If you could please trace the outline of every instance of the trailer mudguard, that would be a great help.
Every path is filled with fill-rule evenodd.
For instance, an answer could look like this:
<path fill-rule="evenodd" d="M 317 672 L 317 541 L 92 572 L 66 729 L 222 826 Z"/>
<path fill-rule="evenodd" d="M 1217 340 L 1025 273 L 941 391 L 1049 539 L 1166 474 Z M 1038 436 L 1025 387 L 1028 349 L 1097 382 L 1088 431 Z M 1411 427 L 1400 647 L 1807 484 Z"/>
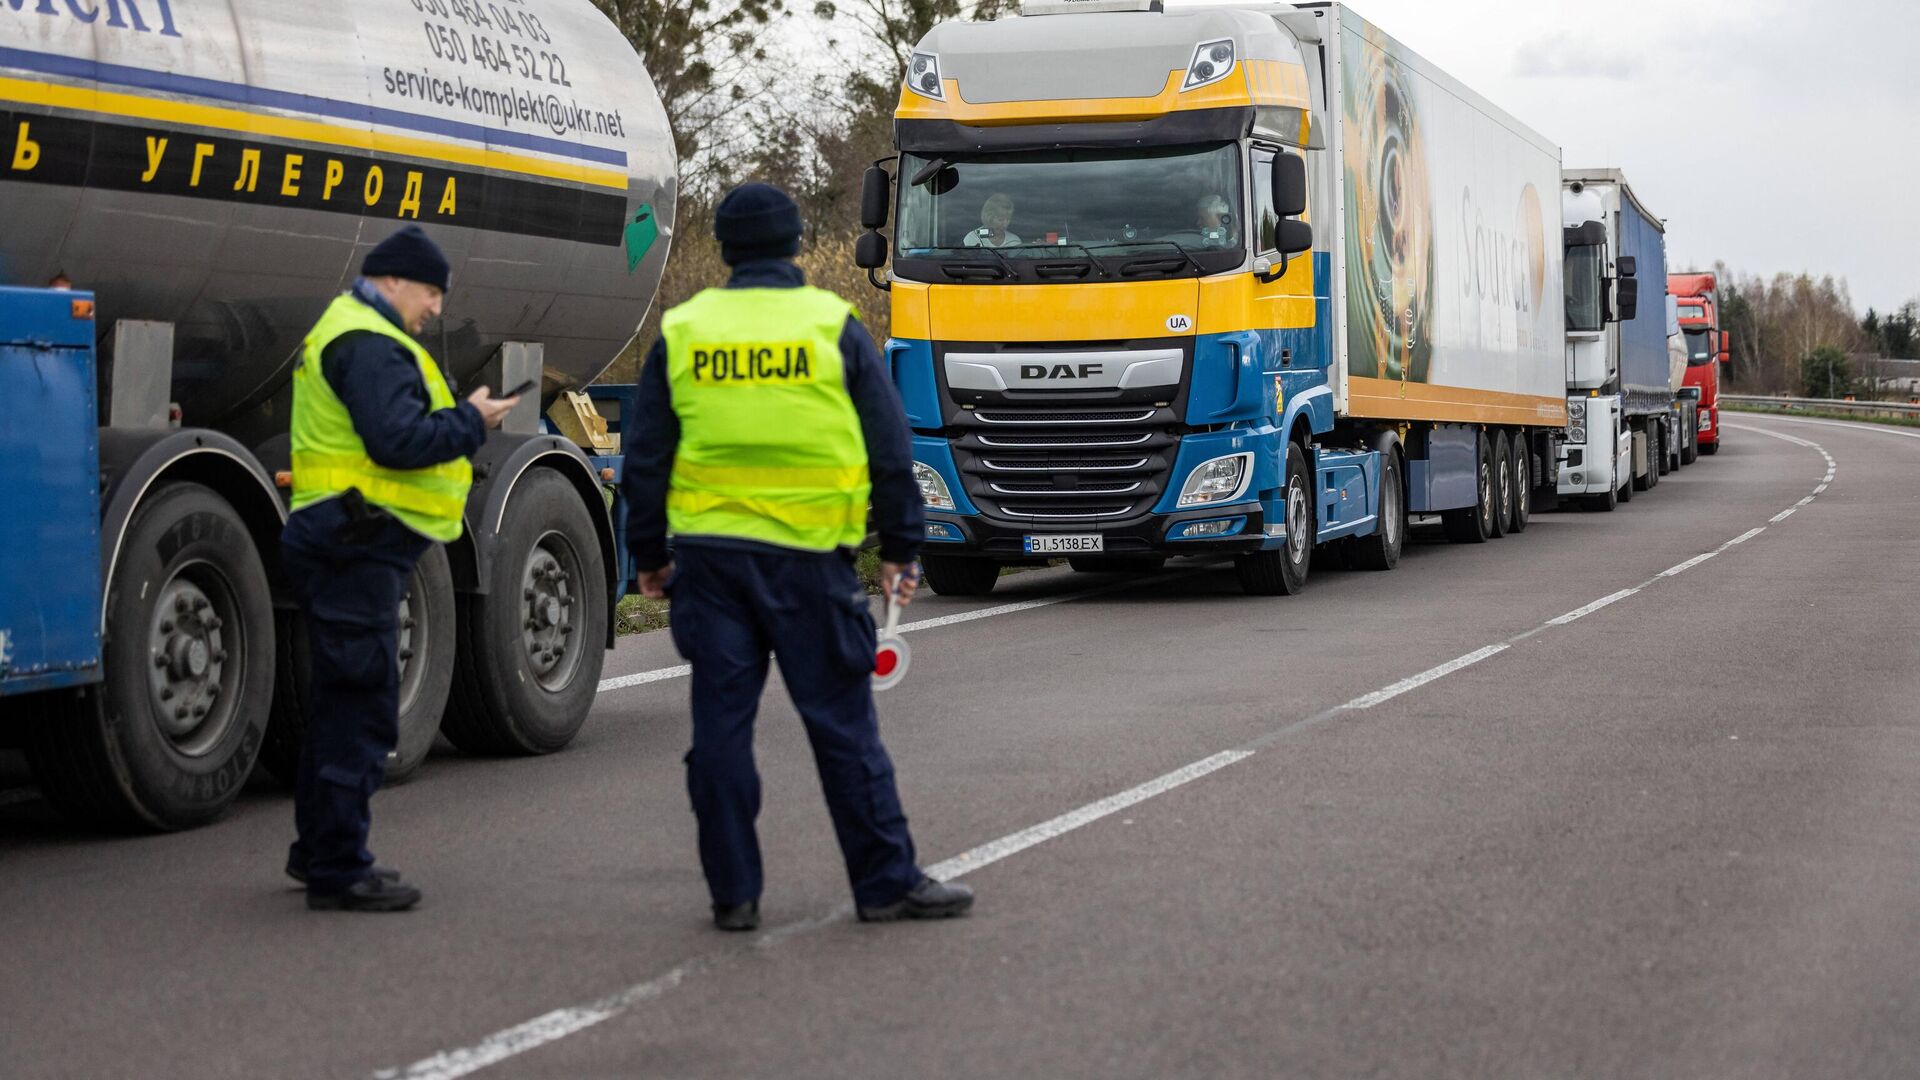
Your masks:
<path fill-rule="evenodd" d="M 280 563 L 280 534 L 287 514 L 271 475 L 254 454 L 229 436 L 206 429 L 185 428 L 173 431 L 118 428 L 99 429 L 99 452 L 103 490 L 101 494 L 101 579 L 103 583 L 102 626 L 105 618 L 104 598 L 110 587 L 125 531 L 140 501 L 162 482 L 187 481 L 202 484 L 224 497 L 241 517 L 258 550 L 272 586 L 276 607 L 292 607 L 285 594 Z"/>
<path fill-rule="evenodd" d="M 550 435 L 513 435 L 495 431 L 473 458 L 474 483 L 468 499 L 463 536 L 447 547 L 457 590 L 472 594 L 485 594 L 495 553 L 494 544 L 515 485 L 534 468 L 551 468 L 568 480 L 589 507 L 606 572 L 609 612 L 617 601 L 620 589 L 621 546 L 616 538 L 612 513 L 603 494 L 599 475 L 583 451 L 568 439 Z M 616 619 L 608 618 L 608 648 L 613 646 Z"/>

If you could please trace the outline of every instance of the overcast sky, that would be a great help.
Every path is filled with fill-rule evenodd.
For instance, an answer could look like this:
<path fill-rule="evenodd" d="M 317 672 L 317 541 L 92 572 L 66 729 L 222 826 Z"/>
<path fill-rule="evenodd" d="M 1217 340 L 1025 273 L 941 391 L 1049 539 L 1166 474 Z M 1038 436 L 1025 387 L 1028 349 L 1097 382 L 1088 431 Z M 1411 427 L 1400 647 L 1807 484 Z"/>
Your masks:
<path fill-rule="evenodd" d="M 1911 190 L 1920 180 L 1920 0 L 1698 0 L 1355 0 L 1354 10 L 1562 146 L 1568 167 L 1620 166 L 1648 208 L 1667 219 L 1671 267 L 1709 267 L 1717 257 L 1744 273 L 1806 272 L 1846 278 L 1856 307 L 1887 310 L 1920 296 L 1920 203 Z M 1166 0 L 1169 8 L 1203 0 Z"/>

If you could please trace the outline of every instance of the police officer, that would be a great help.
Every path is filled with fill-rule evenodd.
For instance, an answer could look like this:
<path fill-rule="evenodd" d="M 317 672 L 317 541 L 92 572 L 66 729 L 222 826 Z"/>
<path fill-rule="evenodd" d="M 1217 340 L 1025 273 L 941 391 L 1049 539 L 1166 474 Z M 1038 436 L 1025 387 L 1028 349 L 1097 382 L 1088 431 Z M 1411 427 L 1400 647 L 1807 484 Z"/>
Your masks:
<path fill-rule="evenodd" d="M 458 405 L 433 359 L 412 336 L 441 311 L 450 265 L 435 243 L 417 226 L 407 226 L 369 253 L 351 290 L 335 299 L 307 337 L 293 380 L 292 437 L 293 511 L 282 534 L 283 568 L 305 618 L 311 658 L 306 731 L 296 778 L 296 834 L 286 872 L 306 885 L 308 908 L 365 911 L 405 911 L 422 895 L 388 868 L 376 866 L 366 847 L 372 797 L 398 736 L 398 608 L 414 565 L 431 544 L 458 538 L 472 471 L 468 460 L 516 402 L 492 397 L 483 386 Z"/>
<path fill-rule="evenodd" d="M 734 189 L 719 206 L 714 228 L 732 279 L 668 312 L 641 376 L 637 420 L 626 451 L 624 490 L 629 501 L 628 538 L 643 595 L 672 598 L 671 633 L 692 668 L 692 747 L 684 760 L 715 924 L 724 931 L 756 928 L 763 873 L 755 828 L 761 789 L 752 754 L 752 731 L 772 652 L 807 732 L 862 921 L 964 915 L 974 902 L 970 888 L 929 879 L 918 867 L 888 755 L 880 740 L 871 689 L 876 630 L 854 566 L 854 551 L 866 534 L 869 495 L 880 534 L 883 582 L 902 602 L 911 599 L 924 524 L 902 407 L 872 340 L 843 299 L 809 286 L 794 263 L 803 229 L 798 208 L 783 191 L 757 182 Z"/>

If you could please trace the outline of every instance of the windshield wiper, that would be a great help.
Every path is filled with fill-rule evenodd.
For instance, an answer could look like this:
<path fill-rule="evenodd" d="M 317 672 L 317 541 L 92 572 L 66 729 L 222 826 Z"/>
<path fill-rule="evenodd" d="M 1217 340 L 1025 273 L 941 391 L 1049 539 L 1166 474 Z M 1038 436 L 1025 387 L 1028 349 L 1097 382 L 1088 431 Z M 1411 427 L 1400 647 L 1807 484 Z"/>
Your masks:
<path fill-rule="evenodd" d="M 924 250 L 940 252 L 962 252 L 970 254 L 977 251 L 991 255 L 998 263 L 1003 272 L 1002 277 L 1018 280 L 1019 275 L 1012 263 L 991 246 L 982 245 L 975 247 L 958 247 L 948 246 L 932 247 Z M 973 268 L 992 269 L 978 264 L 953 263 L 942 267 L 950 273 L 954 270 Z"/>
<path fill-rule="evenodd" d="M 1077 248 L 1084 253 L 1087 265 L 1102 277 L 1112 276 L 1099 261 L 1092 248 L 1085 244 L 1072 241 L 1059 241 L 1053 244 L 1021 245 L 1042 248 L 1069 247 Z"/>
<path fill-rule="evenodd" d="M 1206 274 L 1205 268 L 1193 255 L 1191 251 L 1176 241 L 1168 240 L 1135 240 L 1108 243 L 1100 246 L 1104 248 L 1155 246 L 1171 247 L 1197 274 Z M 1122 264 L 1119 271 L 1122 276 L 1128 276 L 1128 271 L 1136 266 L 1169 261 L 1164 258 L 1159 259 L 1149 258 L 1135 259 Z"/>

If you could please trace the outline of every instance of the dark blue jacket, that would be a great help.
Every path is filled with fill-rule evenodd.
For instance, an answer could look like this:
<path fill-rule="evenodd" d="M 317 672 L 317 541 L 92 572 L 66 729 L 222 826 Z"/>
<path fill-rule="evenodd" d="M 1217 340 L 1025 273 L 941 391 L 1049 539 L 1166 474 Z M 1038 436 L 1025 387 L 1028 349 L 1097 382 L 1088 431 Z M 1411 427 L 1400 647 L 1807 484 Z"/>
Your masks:
<path fill-rule="evenodd" d="M 486 427 L 477 409 L 463 401 L 452 409 L 434 411 L 414 356 L 392 337 L 369 331 L 354 331 L 341 335 L 323 350 L 321 358 L 323 376 L 348 411 L 355 430 L 375 464 L 391 469 L 418 469 L 474 455 L 486 440 Z M 348 518 L 340 499 L 329 499 L 309 506 L 289 518 L 286 538 L 313 551 L 333 548 L 336 531 Z M 355 283 L 354 294 L 406 333 L 402 319 L 370 283 L 363 278 Z M 386 531 L 393 547 L 413 547 L 417 535 L 394 519 Z"/>
<path fill-rule="evenodd" d="M 922 499 L 912 471 L 911 447 L 904 410 L 885 363 L 865 327 L 850 315 L 839 339 L 847 389 L 858 415 L 869 461 L 875 527 L 880 539 L 881 558 L 903 564 L 917 558 L 925 533 Z M 640 375 L 634 429 L 624 433 L 623 491 L 627 502 L 627 541 L 638 571 L 653 571 L 669 563 L 666 503 L 671 470 L 681 429 L 672 405 L 663 340 L 654 343 Z M 806 283 L 800 268 L 782 258 L 743 262 L 735 267 L 727 288 L 796 288 Z M 788 550 L 751 541 L 689 536 L 674 543 L 766 551 Z"/>

